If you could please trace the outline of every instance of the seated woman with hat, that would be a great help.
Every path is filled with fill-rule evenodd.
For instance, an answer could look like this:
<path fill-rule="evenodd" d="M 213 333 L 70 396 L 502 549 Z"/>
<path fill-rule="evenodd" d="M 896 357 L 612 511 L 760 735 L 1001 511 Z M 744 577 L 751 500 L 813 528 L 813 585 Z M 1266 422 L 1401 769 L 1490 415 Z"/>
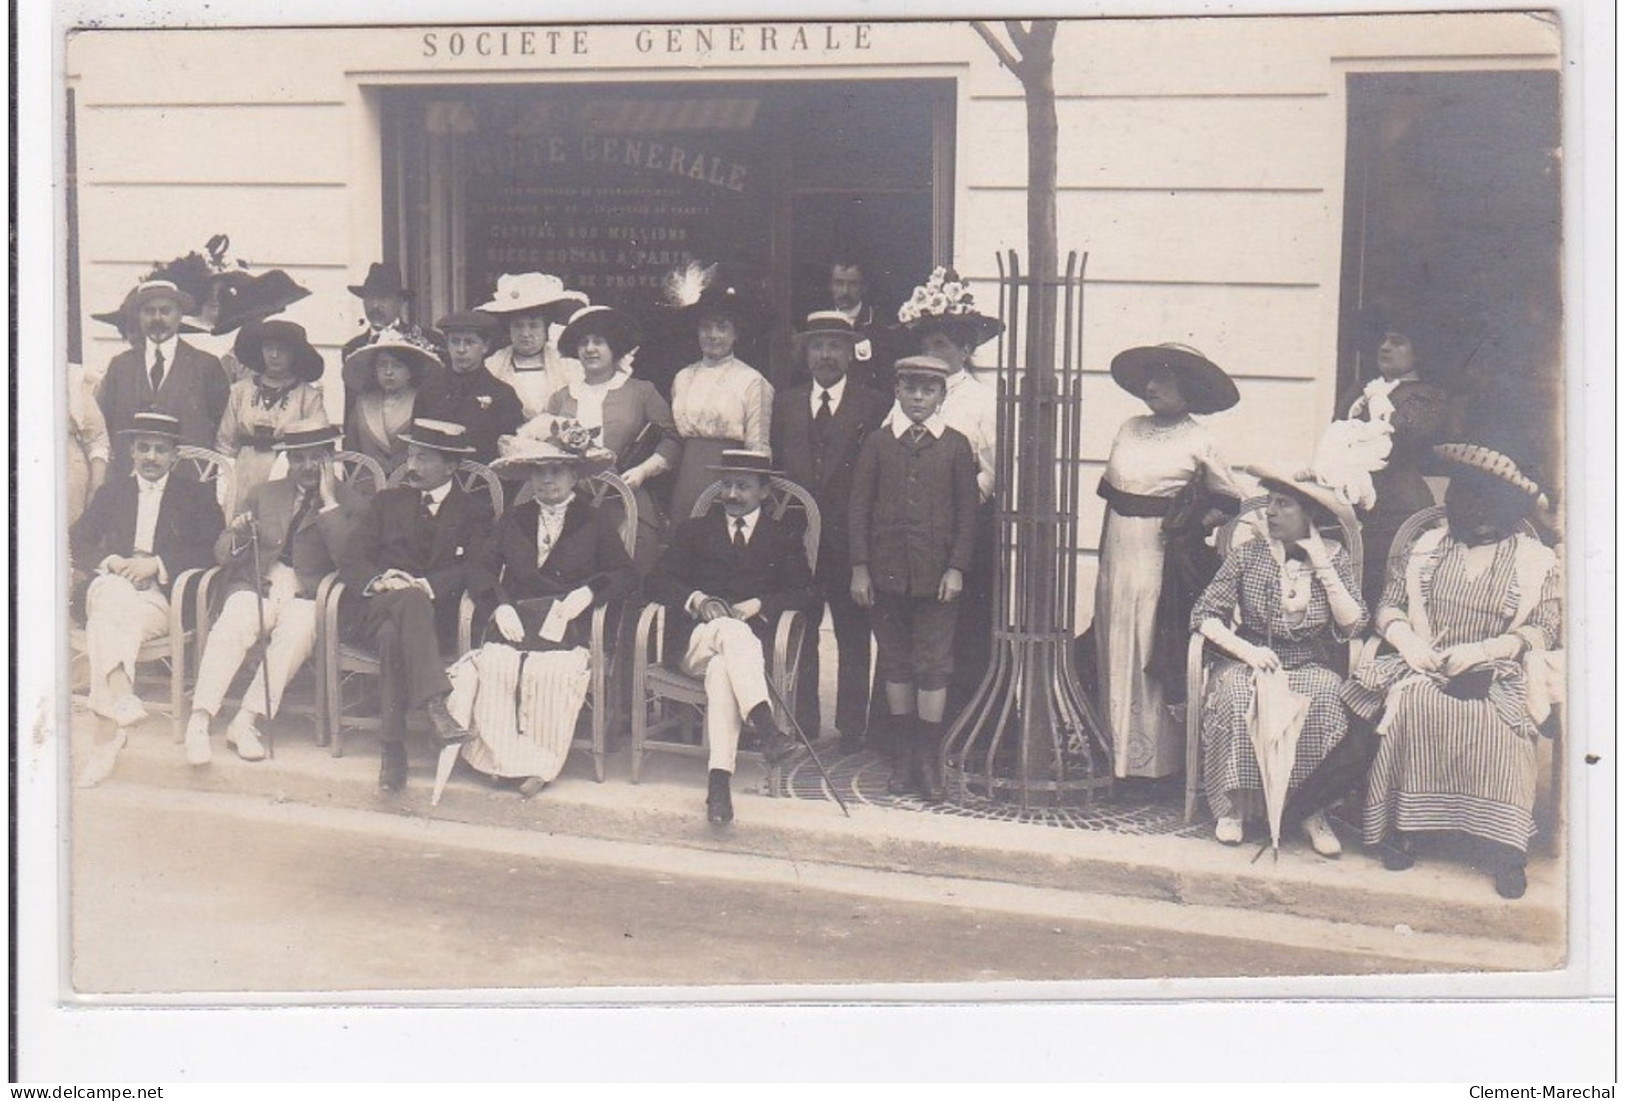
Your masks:
<path fill-rule="evenodd" d="M 675 426 L 684 443 L 671 496 L 670 515 L 676 524 L 687 518 L 696 500 L 714 479 L 713 469 L 725 451 L 741 449 L 769 455 L 773 386 L 756 369 L 733 355 L 742 325 L 753 316 L 737 287 L 711 282 L 682 313 L 696 328 L 702 359 L 678 371 L 672 385 L 672 409 Z"/>
<path fill-rule="evenodd" d="M 598 441 L 616 456 L 616 468 L 637 496 L 639 528 L 634 556 L 640 575 L 648 575 L 668 534 L 668 519 L 647 488 L 649 480 L 672 469 L 683 451 L 670 407 L 652 383 L 632 376 L 627 360 L 639 343 L 639 326 L 629 314 L 606 306 L 588 306 L 576 312 L 557 341 L 562 354 L 579 360 L 584 375 L 553 394 L 547 405 L 548 416 L 536 419 L 532 427 L 564 418 L 598 433 Z"/>
<path fill-rule="evenodd" d="M 471 565 L 467 591 L 474 601 L 484 643 L 453 666 L 448 710 L 475 735 L 462 749 L 463 759 L 477 771 L 494 777 L 518 779 L 525 797 L 539 792 L 562 769 L 590 680 L 588 614 L 592 607 L 627 597 L 637 586 L 637 578 L 618 531 L 617 518 L 576 491 L 583 480 L 613 465 L 614 453 L 594 445 L 578 427 L 544 440 L 521 437 L 491 467 L 499 476 L 527 478 L 531 497 L 507 511 Z"/>
<path fill-rule="evenodd" d="M 580 364 L 564 356 L 550 341 L 552 325 L 563 325 L 576 310 L 590 303 L 585 293 L 566 289 L 560 277 L 539 272 L 505 274 L 500 277 L 492 300 L 477 307 L 479 311 L 493 315 L 505 326 L 509 344 L 487 357 L 486 367 L 493 376 L 512 387 L 519 396 L 527 421 L 544 413 L 551 395 L 582 375 Z"/>
<path fill-rule="evenodd" d="M 1115 776 L 1169 776 L 1183 767 L 1183 733 L 1165 708 L 1162 683 L 1148 670 L 1160 630 L 1169 632 L 1163 643 L 1182 655 L 1194 593 L 1171 613 L 1158 607 L 1164 595 L 1165 522 L 1178 496 L 1198 479 L 1214 494 L 1233 504 L 1241 495 L 1207 428 L 1192 418 L 1193 413 L 1214 413 L 1234 406 L 1240 394 L 1227 374 L 1198 351 L 1175 343 L 1127 349 L 1111 361 L 1113 380 L 1149 405 L 1150 414 L 1129 418 L 1117 433 L 1098 492 L 1108 503 L 1101 539 L 1094 617 L 1102 708 L 1111 734 Z"/>
<path fill-rule="evenodd" d="M 278 433 L 289 425 L 327 420 L 324 398 L 319 385 L 324 368 L 320 353 L 311 345 L 302 326 L 285 320 L 252 321 L 240 329 L 233 348 L 237 360 L 252 374 L 232 384 L 215 449 L 233 458 L 233 487 L 236 500 L 241 501 L 269 478 L 277 453 L 273 448 Z"/>
<path fill-rule="evenodd" d="M 386 329 L 375 340 L 351 353 L 344 363 L 343 376 L 346 387 L 357 396 L 353 407 L 346 412 L 345 436 L 350 448 L 374 458 L 390 473 L 405 460 L 408 444 L 402 435 L 416 416 L 416 397 L 424 385 L 445 370 L 437 351 L 426 338 Z"/>
<path fill-rule="evenodd" d="M 1511 447 L 1449 442 L 1431 449 L 1452 471 L 1445 501 L 1446 525 L 1423 531 L 1392 566 L 1374 621 L 1375 630 L 1395 649 L 1356 669 L 1342 695 L 1350 710 L 1365 719 L 1378 719 L 1378 746 L 1367 784 L 1363 841 L 1382 848 L 1384 866 L 1396 871 L 1411 867 L 1410 839 L 1423 831 L 1449 831 L 1475 840 L 1502 896 L 1517 899 L 1526 889 L 1525 858 L 1534 827 L 1538 731 L 1563 680 L 1552 652 L 1560 643 L 1562 579 L 1557 553 L 1519 529 L 1543 499 L 1527 462 Z"/>
<path fill-rule="evenodd" d="M 1340 543 L 1323 540 L 1320 530 L 1355 524 L 1352 509 L 1337 491 L 1308 473 L 1296 475 L 1271 467 L 1249 467 L 1268 493 L 1266 538 L 1250 540 L 1229 553 L 1191 612 L 1191 625 L 1226 655 L 1217 662 L 1205 700 L 1188 702 L 1201 708 L 1202 774 L 1220 842 L 1237 845 L 1242 839 L 1245 819 L 1262 815 L 1262 779 L 1253 747 L 1254 701 L 1262 678 L 1283 672 L 1289 690 L 1309 700 L 1290 777 L 1294 786 L 1308 776 L 1348 732 L 1348 717 L 1339 699 L 1344 679 L 1325 665 L 1330 642 L 1346 642 L 1363 629 L 1367 618 L 1350 554 Z M 1320 812 L 1306 818 L 1303 829 L 1318 854 L 1335 857 L 1341 845 Z"/>

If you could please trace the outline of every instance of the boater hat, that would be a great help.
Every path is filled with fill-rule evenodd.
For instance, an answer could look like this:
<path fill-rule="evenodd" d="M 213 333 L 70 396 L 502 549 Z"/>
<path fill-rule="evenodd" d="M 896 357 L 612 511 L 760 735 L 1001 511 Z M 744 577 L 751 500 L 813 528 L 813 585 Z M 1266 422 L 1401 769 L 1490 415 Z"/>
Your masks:
<path fill-rule="evenodd" d="M 285 427 L 277 436 L 272 445 L 273 450 L 283 452 L 331 445 L 336 447 L 342 439 L 342 432 L 338 427 L 318 422 L 303 422 Z"/>
<path fill-rule="evenodd" d="M 576 466 L 582 478 L 612 469 L 617 461 L 614 452 L 598 445 L 593 438 L 595 434 L 578 425 L 555 422 L 553 434 L 544 440 L 521 435 L 505 438 L 502 457 L 492 463 L 489 469 L 500 476 L 524 475 L 542 466 L 564 463 Z"/>
<path fill-rule="evenodd" d="M 413 296 L 411 291 L 403 286 L 400 267 L 394 263 L 374 262 L 370 267 L 363 284 L 347 286 L 352 295 L 364 298 L 370 295 L 383 294 L 392 294 L 410 300 Z"/>
<path fill-rule="evenodd" d="M 413 420 L 408 427 L 399 434 L 399 439 L 409 444 L 426 448 L 452 456 L 465 456 L 474 454 L 477 450 L 467 439 L 467 430 L 463 425 L 444 420 L 419 418 Z"/>
<path fill-rule="evenodd" d="M 437 350 L 421 338 L 395 329 L 383 329 L 378 333 L 376 339 L 351 353 L 343 363 L 342 376 L 344 385 L 357 392 L 377 388 L 375 363 L 379 353 L 390 352 L 412 369 L 414 385 L 420 386 L 444 369 Z"/>
<path fill-rule="evenodd" d="M 167 414 L 151 411 L 135 413 L 129 427 L 119 430 L 118 435 L 131 437 L 141 435 L 159 436 L 178 442 L 181 437 L 180 423 L 178 419 Z"/>
<path fill-rule="evenodd" d="M 147 302 L 162 298 L 167 298 L 175 302 L 180 313 L 185 316 L 192 316 L 196 314 L 198 304 L 193 296 L 180 288 L 176 283 L 165 279 L 148 279 L 137 285 L 126 300 L 128 307 L 132 313 L 138 312 Z"/>
<path fill-rule="evenodd" d="M 566 289 L 559 277 L 539 272 L 500 275 L 493 299 L 476 308 L 487 313 L 506 315 L 545 310 L 563 320 L 576 309 L 589 303 L 588 297 L 582 292 Z"/>
<path fill-rule="evenodd" d="M 1160 369 L 1171 370 L 1178 377 L 1181 391 L 1191 412 L 1206 414 L 1229 409 L 1239 402 L 1240 396 L 1233 380 L 1220 368 L 1196 349 L 1181 344 L 1166 343 L 1161 345 L 1131 348 L 1120 353 L 1111 361 L 1111 374 L 1118 385 L 1143 400 L 1151 376 Z"/>
<path fill-rule="evenodd" d="M 566 357 L 577 357 L 579 343 L 587 334 L 602 335 L 616 351 L 617 358 L 623 356 L 638 346 L 641 339 L 640 327 L 635 319 L 626 312 L 602 305 L 589 305 L 578 310 L 572 315 L 557 341 L 558 350 Z"/>
<path fill-rule="evenodd" d="M 238 360 L 256 374 L 264 371 L 263 347 L 266 342 L 280 342 L 292 352 L 295 376 L 305 382 L 317 382 L 323 377 L 324 365 L 320 353 L 312 346 L 303 327 L 293 322 L 279 319 L 251 321 L 240 330 L 233 346 L 233 352 Z"/>
<path fill-rule="evenodd" d="M 831 310 L 820 310 L 807 315 L 803 328 L 793 336 L 793 355 L 798 360 L 804 360 L 807 344 L 815 336 L 825 335 L 842 337 L 847 340 L 849 348 L 854 348 L 864 337 L 842 312 Z"/>
<path fill-rule="evenodd" d="M 710 472 L 720 473 L 752 473 L 767 477 L 781 475 L 781 471 L 773 468 L 770 454 L 763 452 L 745 449 L 729 449 L 722 451 L 720 462 L 707 468 Z"/>

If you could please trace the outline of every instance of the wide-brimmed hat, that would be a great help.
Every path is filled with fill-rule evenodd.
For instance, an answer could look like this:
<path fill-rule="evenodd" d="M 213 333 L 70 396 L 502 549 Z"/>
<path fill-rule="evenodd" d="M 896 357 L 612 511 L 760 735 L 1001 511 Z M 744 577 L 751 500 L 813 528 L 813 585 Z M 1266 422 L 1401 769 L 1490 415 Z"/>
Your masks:
<path fill-rule="evenodd" d="M 1275 463 L 1261 463 L 1245 467 L 1246 472 L 1258 479 L 1266 488 L 1282 491 L 1296 497 L 1318 511 L 1326 521 L 1339 523 L 1347 530 L 1357 530 L 1358 524 L 1353 507 L 1337 489 L 1320 480 L 1312 471 L 1300 469 L 1294 470 L 1283 464 Z"/>
<path fill-rule="evenodd" d="M 482 338 L 489 346 L 499 338 L 501 331 L 500 322 L 490 313 L 472 309 L 452 312 L 436 321 L 435 327 L 442 335 L 457 332 L 472 333 Z"/>
<path fill-rule="evenodd" d="M 272 445 L 273 450 L 283 452 L 325 446 L 336 446 L 342 441 L 342 431 L 336 426 L 318 421 L 311 421 L 287 425 L 279 432 Z"/>
<path fill-rule="evenodd" d="M 303 327 L 291 321 L 277 319 L 252 321 L 241 328 L 233 344 L 233 353 L 241 363 L 256 374 L 264 371 L 263 347 L 268 342 L 277 342 L 288 348 L 292 355 L 295 376 L 305 382 L 319 382 L 324 372 L 324 365 L 321 355 L 311 344 Z"/>
<path fill-rule="evenodd" d="M 477 449 L 468 439 L 466 427 L 455 422 L 437 419 L 415 418 L 397 437 L 407 444 L 426 448 L 450 455 L 465 456 L 474 454 Z"/>
<path fill-rule="evenodd" d="M 177 417 L 154 411 L 146 411 L 135 413 L 129 426 L 118 431 L 118 436 L 154 435 L 170 439 L 178 442 L 181 437 L 181 426 Z"/>
<path fill-rule="evenodd" d="M 1110 369 L 1113 378 L 1122 388 L 1143 399 L 1146 387 L 1152 375 L 1159 370 L 1172 370 L 1178 378 L 1181 392 L 1191 412 L 1206 414 L 1229 409 L 1239 402 L 1240 396 L 1234 381 L 1220 368 L 1198 350 L 1182 344 L 1166 343 L 1160 345 L 1136 347 L 1123 351 L 1113 358 Z"/>
<path fill-rule="evenodd" d="M 952 268 L 936 267 L 925 284 L 915 287 L 909 299 L 899 308 L 898 319 L 904 328 L 919 337 L 931 331 L 945 331 L 956 344 L 973 349 L 1004 332 L 1004 322 L 978 312 L 973 293 L 963 279 Z"/>
<path fill-rule="evenodd" d="M 377 388 L 375 362 L 379 354 L 389 352 L 407 364 L 412 369 L 414 385 L 420 386 L 443 371 L 443 364 L 436 349 L 420 337 L 391 328 L 386 328 L 378 332 L 375 340 L 354 351 L 345 359 L 342 369 L 344 385 L 357 392 Z"/>
<path fill-rule="evenodd" d="M 710 472 L 719 473 L 752 473 L 767 477 L 781 475 L 781 471 L 773 467 L 771 455 L 765 452 L 746 449 L 728 449 L 723 451 L 718 462 L 707 467 Z"/>
<path fill-rule="evenodd" d="M 287 272 L 281 269 L 271 269 L 257 275 L 240 272 L 230 272 L 221 277 L 215 290 L 216 308 L 212 335 L 222 335 L 237 330 L 251 322 L 265 319 L 281 312 L 291 305 L 309 296 L 311 291 L 295 282 Z"/>
<path fill-rule="evenodd" d="M 348 290 L 353 295 L 364 298 L 370 295 L 383 294 L 392 294 L 408 300 L 413 297 L 412 292 L 404 286 L 400 269 L 396 263 L 376 262 L 371 265 L 364 281 L 358 285 L 349 285 Z"/>
<path fill-rule="evenodd" d="M 481 311 L 504 316 L 535 311 L 545 311 L 562 321 L 578 308 L 589 303 L 588 296 L 581 292 L 566 289 L 560 277 L 540 272 L 517 273 L 499 276 L 493 300 L 476 307 Z"/>
<path fill-rule="evenodd" d="M 636 319 L 624 311 L 601 305 L 588 305 L 574 312 L 557 341 L 558 350 L 566 357 L 576 357 L 579 343 L 585 335 L 596 334 L 603 336 L 616 351 L 617 357 L 624 356 L 639 345 L 642 332 Z"/>
<path fill-rule="evenodd" d="M 946 362 L 936 357 L 924 355 L 902 357 L 895 362 L 894 370 L 897 377 L 912 376 L 922 376 L 947 380 L 953 372 L 953 368 Z"/>
<path fill-rule="evenodd" d="M 815 336 L 834 336 L 846 338 L 849 348 L 855 348 L 858 343 L 865 338 L 855 327 L 845 314 L 835 310 L 820 310 L 807 315 L 802 328 L 793 336 L 793 355 L 797 361 L 803 360 L 808 342 Z"/>
<path fill-rule="evenodd" d="M 580 477 L 584 478 L 613 468 L 616 462 L 616 454 L 596 442 L 596 431 L 583 429 L 579 424 L 555 422 L 553 434 L 544 439 L 521 435 L 505 437 L 498 443 L 503 455 L 490 464 L 490 469 L 500 476 L 525 475 L 538 468 L 554 464 L 569 464 L 575 467 Z"/>
<path fill-rule="evenodd" d="M 1526 460 L 1522 463 L 1509 452 L 1513 448 L 1499 449 L 1484 444 L 1463 442 L 1448 442 L 1433 446 L 1432 451 L 1437 458 L 1458 467 L 1488 475 L 1516 489 L 1536 502 L 1543 496 L 1543 489 L 1526 468 L 1533 465 Z"/>

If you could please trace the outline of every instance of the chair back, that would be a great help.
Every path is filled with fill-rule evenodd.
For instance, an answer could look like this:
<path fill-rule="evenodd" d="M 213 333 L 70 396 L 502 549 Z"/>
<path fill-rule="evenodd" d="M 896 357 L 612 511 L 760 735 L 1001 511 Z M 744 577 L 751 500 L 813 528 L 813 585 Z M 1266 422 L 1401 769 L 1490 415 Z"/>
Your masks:
<path fill-rule="evenodd" d="M 339 480 L 370 497 L 389 483 L 382 465 L 375 459 L 361 452 L 344 450 L 336 453 L 334 459 L 335 471 Z"/>
<path fill-rule="evenodd" d="M 1267 494 L 1243 499 L 1238 514 L 1219 529 L 1215 539 L 1215 549 L 1221 558 L 1252 539 L 1267 536 L 1265 512 L 1268 502 Z M 1360 578 L 1363 561 L 1363 540 L 1358 523 L 1350 524 L 1340 522 L 1329 528 L 1320 528 L 1322 536 L 1335 538 L 1341 543 L 1349 555 L 1354 576 Z"/>
<path fill-rule="evenodd" d="M 810 570 L 816 572 L 821 529 L 821 516 L 815 500 L 808 490 L 788 479 L 776 475 L 771 477 L 768 494 L 762 505 L 764 512 L 776 522 L 782 521 L 788 513 L 798 511 L 803 514 L 805 521 L 803 539 Z M 690 518 L 698 518 L 708 514 L 722 492 L 722 482 L 713 483 L 700 494 L 691 511 Z"/>
<path fill-rule="evenodd" d="M 212 485 L 224 516 L 229 519 L 233 517 L 235 502 L 234 491 L 233 460 L 221 453 L 204 447 L 183 444 L 178 447 L 176 465 L 199 482 Z"/>
<path fill-rule="evenodd" d="M 1444 505 L 1432 505 L 1419 510 L 1406 519 L 1397 530 L 1389 550 L 1386 576 L 1391 577 L 1396 570 L 1403 570 L 1405 562 L 1414 543 L 1425 532 L 1446 522 L 1448 514 Z M 1525 519 L 1518 525 L 1517 532 L 1539 540 L 1540 534 L 1539 529 L 1532 521 Z"/>
<path fill-rule="evenodd" d="M 465 459 L 460 462 L 454 472 L 453 479 L 460 489 L 470 494 L 486 493 L 490 501 L 494 520 L 499 520 L 503 514 L 505 502 L 501 483 L 487 466 L 476 461 Z M 390 488 L 402 485 L 407 469 L 406 465 L 402 464 L 389 474 L 387 481 Z"/>

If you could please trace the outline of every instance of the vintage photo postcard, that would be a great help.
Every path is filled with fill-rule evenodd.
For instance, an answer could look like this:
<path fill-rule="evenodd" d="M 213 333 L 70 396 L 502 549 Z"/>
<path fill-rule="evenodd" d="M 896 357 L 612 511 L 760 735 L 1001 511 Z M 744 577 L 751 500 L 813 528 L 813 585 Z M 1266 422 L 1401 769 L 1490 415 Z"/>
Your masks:
<path fill-rule="evenodd" d="M 48 223 L 28 221 L 16 501 L 21 878 L 37 933 L 22 978 L 43 1004 L 145 1030 L 191 1008 L 361 1006 L 566 1007 L 813 1004 L 834 1029 L 886 1007 L 981 1006 L 990 1030 L 1019 1002 L 1080 1023 L 1126 998 L 1160 1014 L 1249 998 L 1266 1017 L 1312 998 L 1399 1005 L 1381 1028 L 1438 1035 L 1437 1068 L 1459 1042 L 1415 1000 L 1611 998 L 1613 900 L 1612 476 L 1608 307 L 1583 279 L 1608 249 L 1584 218 L 1610 180 L 1608 134 L 1578 108 L 1607 45 L 1589 8 L 1193 13 L 1125 8 L 1018 21 L 936 16 L 491 9 L 157 14 L 84 4 L 57 12 L 24 182 L 53 169 Z M 1128 1074 L 1180 1074 L 1129 1039 L 1113 1066 Z"/>

